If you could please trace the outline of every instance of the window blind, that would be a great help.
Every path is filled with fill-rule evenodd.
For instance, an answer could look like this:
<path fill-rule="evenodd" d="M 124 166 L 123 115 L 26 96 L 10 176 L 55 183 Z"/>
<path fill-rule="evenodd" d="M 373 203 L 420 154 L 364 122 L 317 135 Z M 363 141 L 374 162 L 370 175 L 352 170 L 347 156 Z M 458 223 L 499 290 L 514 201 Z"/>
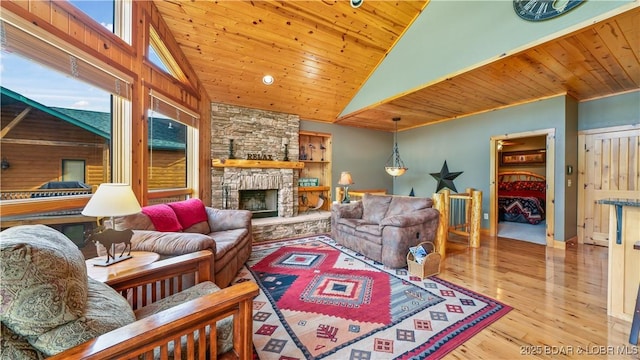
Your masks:
<path fill-rule="evenodd" d="M 157 92 L 152 91 L 150 92 L 151 98 L 151 109 L 183 124 L 197 129 L 199 125 L 199 114 L 193 112 L 181 106 L 168 98 Z"/>
<path fill-rule="evenodd" d="M 98 67 L 80 58 L 67 49 L 63 49 L 29 33 L 1 19 L 0 24 L 0 39 L 2 51 L 15 53 L 58 71 L 100 88 L 114 95 L 130 100 L 132 95 L 132 80 L 114 72 L 110 72 L 107 66 Z"/>

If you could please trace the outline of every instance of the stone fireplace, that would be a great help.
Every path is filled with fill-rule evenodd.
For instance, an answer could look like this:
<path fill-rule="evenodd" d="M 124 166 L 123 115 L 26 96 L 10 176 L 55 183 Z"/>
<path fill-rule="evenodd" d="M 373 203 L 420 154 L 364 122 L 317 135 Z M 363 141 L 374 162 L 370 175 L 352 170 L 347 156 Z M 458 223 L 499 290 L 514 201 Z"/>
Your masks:
<path fill-rule="evenodd" d="M 275 190 L 277 194 L 276 199 L 276 217 L 292 217 L 298 215 L 297 184 L 299 175 L 297 169 L 281 167 L 275 164 L 284 160 L 286 147 L 288 158 L 293 162 L 298 161 L 298 142 L 299 118 L 295 115 L 279 113 L 215 103 L 212 106 L 212 135 L 211 140 L 212 158 L 223 162 L 230 159 L 239 159 L 244 160 L 253 158 L 277 160 L 276 161 L 264 160 L 262 166 L 253 168 L 228 166 L 212 167 L 212 202 L 214 207 L 233 209 L 240 209 L 242 205 L 240 192 L 259 190 Z M 268 164 L 274 163 L 273 168 Z"/>

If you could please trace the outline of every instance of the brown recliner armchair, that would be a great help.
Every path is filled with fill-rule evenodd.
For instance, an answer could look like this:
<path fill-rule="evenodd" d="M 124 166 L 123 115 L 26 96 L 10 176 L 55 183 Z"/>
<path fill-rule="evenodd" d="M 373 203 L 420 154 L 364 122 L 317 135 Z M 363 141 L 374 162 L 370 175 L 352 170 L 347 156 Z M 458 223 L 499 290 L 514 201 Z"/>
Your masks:
<path fill-rule="evenodd" d="M 439 211 L 433 208 L 433 200 L 429 198 L 385 195 L 374 195 L 366 193 L 361 201 L 345 204 L 333 204 L 331 219 L 331 233 L 334 240 L 341 244 L 391 268 L 401 268 L 407 266 L 407 255 L 409 248 L 415 246 L 424 241 L 434 242 L 439 222 Z"/>

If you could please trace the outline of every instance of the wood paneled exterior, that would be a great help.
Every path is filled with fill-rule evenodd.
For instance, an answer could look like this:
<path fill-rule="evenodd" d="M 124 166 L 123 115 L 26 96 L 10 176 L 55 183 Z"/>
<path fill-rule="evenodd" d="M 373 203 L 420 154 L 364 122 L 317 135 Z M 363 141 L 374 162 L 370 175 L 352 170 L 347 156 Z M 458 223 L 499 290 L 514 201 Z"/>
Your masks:
<path fill-rule="evenodd" d="M 49 181 L 78 180 L 95 187 L 110 180 L 110 145 L 111 141 L 109 133 L 102 133 L 100 129 L 109 126 L 100 122 L 108 122 L 110 118 L 109 114 L 101 113 L 90 113 L 94 122 L 89 124 L 73 118 L 66 120 L 61 118 L 70 112 L 60 112 L 52 108 L 43 107 L 37 109 L 29 105 L 29 99 L 24 102 L 16 101 L 9 97 L 5 98 L 3 92 L 3 104 L 1 113 L 2 137 L 0 144 L 0 153 L 10 164 L 10 168 L 2 171 L 2 193 L 37 189 Z M 186 161 L 184 149 L 172 150 L 153 149 L 147 152 L 152 166 L 149 172 L 149 189 L 173 189 L 186 187 Z M 75 179 L 63 179 L 63 160 L 79 160 L 84 162 L 85 170 L 83 177 Z M 75 125 L 69 121 L 77 121 Z"/>
<path fill-rule="evenodd" d="M 579 186 L 578 201 L 585 206 L 578 206 L 578 239 L 580 243 L 594 244 L 608 246 L 609 220 L 609 206 L 596 203 L 600 199 L 614 198 L 640 199 L 640 131 L 638 127 L 629 126 L 623 127 L 594 130 L 582 132 L 579 136 L 579 167 L 578 180 Z"/>
<path fill-rule="evenodd" d="M 165 151 L 153 150 L 152 163 L 152 165 L 149 171 L 149 180 L 148 184 L 150 190 L 157 189 L 163 189 L 184 188 L 186 185 L 186 159 L 183 152 L 177 151 Z"/>
<path fill-rule="evenodd" d="M 49 181 L 62 181 L 62 159 L 85 161 L 86 172 L 84 182 L 90 185 L 98 185 L 108 179 L 104 166 L 105 158 L 108 159 L 109 151 L 109 140 L 41 111 L 33 109 L 0 140 L 0 152 L 11 164 L 10 168 L 2 171 L 2 191 L 36 189 Z M 18 108 L 2 105 L 2 126 L 3 130 L 15 118 L 13 108 L 20 112 L 25 106 Z"/>

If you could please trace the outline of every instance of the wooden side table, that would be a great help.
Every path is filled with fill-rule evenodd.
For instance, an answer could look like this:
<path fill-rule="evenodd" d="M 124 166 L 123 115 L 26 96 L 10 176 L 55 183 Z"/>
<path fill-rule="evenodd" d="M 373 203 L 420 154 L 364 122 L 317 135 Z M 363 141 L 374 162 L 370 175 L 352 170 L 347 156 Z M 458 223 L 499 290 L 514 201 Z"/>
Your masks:
<path fill-rule="evenodd" d="M 105 282 L 111 278 L 116 276 L 121 273 L 133 269 L 152 263 L 158 260 L 160 256 L 159 254 L 153 252 L 139 251 L 132 251 L 131 254 L 132 258 L 107 266 L 95 266 L 94 264 L 107 262 L 105 256 L 93 258 L 86 260 L 87 272 L 88 276 L 100 282 Z"/>

